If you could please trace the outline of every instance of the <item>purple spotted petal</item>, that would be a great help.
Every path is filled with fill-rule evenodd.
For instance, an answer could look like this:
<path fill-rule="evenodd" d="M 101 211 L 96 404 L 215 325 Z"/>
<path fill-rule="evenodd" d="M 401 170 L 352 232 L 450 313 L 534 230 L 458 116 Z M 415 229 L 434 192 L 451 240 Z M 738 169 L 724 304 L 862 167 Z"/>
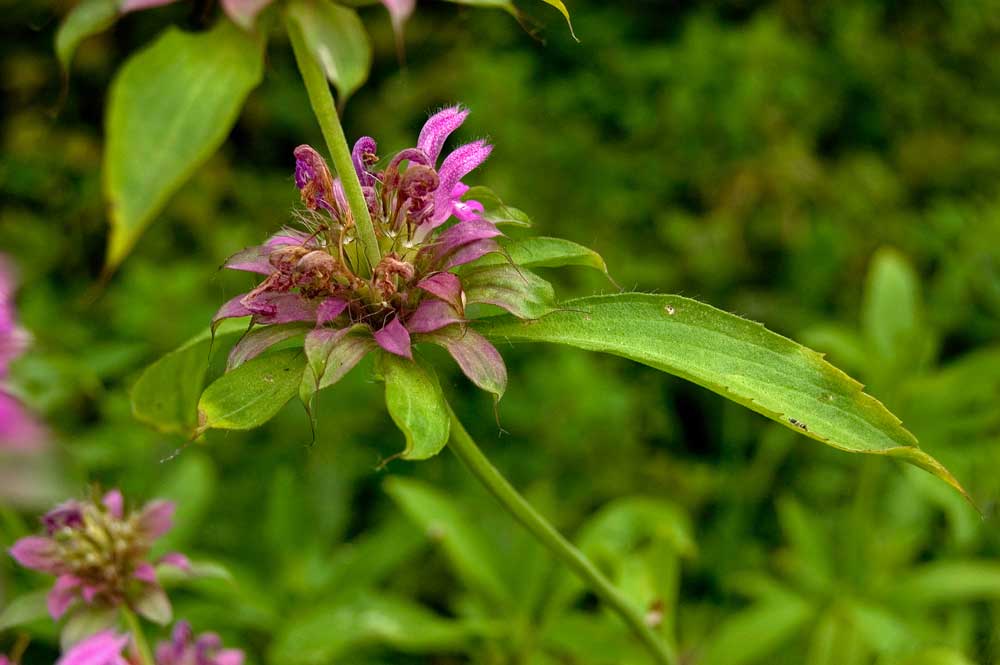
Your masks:
<path fill-rule="evenodd" d="M 149 503 L 145 506 L 139 516 L 139 526 L 150 540 L 155 539 L 169 531 L 173 523 L 173 517 L 176 508 L 174 502 L 162 500 L 157 500 Z"/>
<path fill-rule="evenodd" d="M 449 256 L 442 267 L 442 269 L 447 270 L 469 263 L 478 259 L 487 254 L 501 251 L 499 246 L 494 239 L 485 239 L 464 245 Z"/>
<path fill-rule="evenodd" d="M 155 569 L 150 563 L 141 563 L 133 572 L 133 577 L 138 580 L 147 584 L 156 585 L 157 581 Z"/>
<path fill-rule="evenodd" d="M 316 325 L 321 326 L 335 319 L 344 312 L 348 305 L 347 301 L 341 298 L 330 297 L 321 302 L 316 311 Z"/>
<path fill-rule="evenodd" d="M 77 598 L 81 582 L 76 576 L 66 574 L 58 577 L 53 587 L 47 595 L 47 606 L 50 616 L 56 620 L 60 619 Z"/>
<path fill-rule="evenodd" d="M 178 0 L 121 0 L 120 5 L 120 11 L 124 13 L 152 8 L 169 4 L 176 2 Z"/>
<path fill-rule="evenodd" d="M 46 439 L 46 429 L 24 407 L 18 399 L 0 389 L 0 450 L 23 451 L 34 451 L 43 447 Z"/>
<path fill-rule="evenodd" d="M 367 155 L 375 155 L 377 152 L 377 145 L 375 140 L 371 137 L 367 136 L 363 136 L 356 141 L 352 150 L 352 160 L 361 185 L 368 187 L 375 185 L 375 177 L 369 172 L 365 157 Z"/>
<path fill-rule="evenodd" d="M 426 278 L 417 284 L 418 287 L 434 295 L 459 310 L 463 309 L 462 296 L 462 285 L 460 279 L 454 274 L 445 272 L 441 272 Z"/>
<path fill-rule="evenodd" d="M 57 661 L 56 665 L 128 665 L 128 661 L 121 655 L 123 651 L 129 643 L 130 638 L 127 634 L 119 635 L 112 630 L 108 629 L 86 638 L 72 647 Z"/>
<path fill-rule="evenodd" d="M 247 30 L 251 29 L 259 12 L 267 6 L 271 4 L 272 0 L 222 0 L 221 4 L 224 10 L 231 20 Z"/>
<path fill-rule="evenodd" d="M 447 350 L 467 377 L 478 387 L 495 395 L 497 400 L 504 394 L 507 382 L 507 372 L 505 364 L 499 352 L 486 338 L 471 329 L 456 326 L 428 336 L 428 340 L 438 344 Z"/>
<path fill-rule="evenodd" d="M 436 225 L 443 223 L 451 215 L 454 202 L 452 192 L 461 179 L 485 161 L 489 156 L 492 150 L 492 146 L 480 140 L 459 147 L 445 158 L 438 172 L 440 184 L 435 193 L 435 211 L 431 221 Z"/>
<path fill-rule="evenodd" d="M 124 515 L 124 499 L 122 493 L 117 489 L 113 489 L 106 493 L 102 499 L 102 503 L 107 509 L 111 515 L 117 519 L 122 519 Z"/>
<path fill-rule="evenodd" d="M 443 109 L 429 118 L 424 125 L 418 137 L 417 147 L 422 150 L 429 156 L 432 163 L 436 163 L 442 148 L 449 135 L 455 131 L 464 121 L 469 111 L 458 106 L 454 106 Z"/>
<path fill-rule="evenodd" d="M 381 329 L 374 333 L 374 337 L 379 346 L 391 353 L 410 359 L 412 359 L 412 353 L 410 335 L 406 328 L 398 318 L 399 317 L 395 317 Z"/>
<path fill-rule="evenodd" d="M 181 553 L 177 552 L 170 552 L 161 557 L 158 563 L 162 565 L 168 565 L 176 568 L 186 573 L 191 574 L 193 570 L 191 563 L 188 557 Z"/>
<path fill-rule="evenodd" d="M 217 311 L 212 320 L 212 325 L 213 329 L 224 319 L 249 316 L 253 313 L 242 303 L 247 294 L 241 294 L 228 301 Z"/>
<path fill-rule="evenodd" d="M 269 326 L 256 328 L 244 335 L 230 351 L 227 361 L 227 372 L 256 357 L 278 343 L 306 333 L 309 329 L 309 325 L 297 324 Z"/>
<path fill-rule="evenodd" d="M 425 298 L 420 303 L 415 311 L 407 318 L 406 327 L 411 333 L 429 333 L 455 323 L 461 323 L 463 319 L 459 312 L 449 303 L 433 298 Z"/>
<path fill-rule="evenodd" d="M 10 549 L 9 554 L 21 565 L 27 568 L 52 574 L 58 574 L 62 568 L 56 543 L 52 539 L 39 536 L 27 536 L 16 541 Z"/>

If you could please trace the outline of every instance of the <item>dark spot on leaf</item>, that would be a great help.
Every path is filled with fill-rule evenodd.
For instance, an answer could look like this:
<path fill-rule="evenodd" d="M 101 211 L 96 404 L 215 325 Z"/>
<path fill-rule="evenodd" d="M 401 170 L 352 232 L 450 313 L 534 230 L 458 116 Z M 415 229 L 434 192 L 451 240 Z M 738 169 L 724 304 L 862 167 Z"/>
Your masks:
<path fill-rule="evenodd" d="M 808 428 L 806 424 L 794 418 L 789 418 L 789 422 L 794 426 L 804 431 L 808 431 Z"/>

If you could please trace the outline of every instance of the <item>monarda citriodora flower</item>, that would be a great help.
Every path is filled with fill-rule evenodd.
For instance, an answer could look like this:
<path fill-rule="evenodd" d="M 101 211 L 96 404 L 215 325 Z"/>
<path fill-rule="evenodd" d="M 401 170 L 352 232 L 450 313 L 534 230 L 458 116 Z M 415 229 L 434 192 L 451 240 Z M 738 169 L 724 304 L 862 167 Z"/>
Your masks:
<path fill-rule="evenodd" d="M 155 654 L 155 665 L 242 665 L 244 658 L 243 651 L 222 648 L 221 639 L 214 633 L 204 633 L 196 638 L 190 626 L 186 621 L 180 621 L 175 625 L 170 642 L 158 643 Z M 141 662 L 131 645 L 130 635 L 117 633 L 109 629 L 94 634 L 70 648 L 56 665 L 136 665 Z"/>
<path fill-rule="evenodd" d="M 154 622 L 167 623 L 171 617 L 169 600 L 157 581 L 155 569 L 148 556 L 154 541 L 171 528 L 174 504 L 167 501 L 152 501 L 137 511 L 126 511 L 122 494 L 117 490 L 111 490 L 98 501 L 66 501 L 42 517 L 45 535 L 24 537 L 11 546 L 10 553 L 22 566 L 57 576 L 55 584 L 48 596 L 48 608 L 52 618 L 59 619 L 73 606 L 103 608 L 125 605 Z M 157 562 L 190 571 L 190 564 L 184 555 L 172 552 Z"/>
<path fill-rule="evenodd" d="M 10 363 L 25 351 L 29 339 L 27 333 L 17 326 L 14 305 L 15 281 L 13 268 L 4 257 L 0 255 L 0 450 L 29 451 L 38 449 L 44 443 L 44 429 L 15 396 L 5 389 L 3 385 L 8 376 Z"/>
<path fill-rule="evenodd" d="M 309 363 L 304 381 L 306 395 L 336 382 L 368 352 L 377 348 L 411 360 L 414 342 L 429 342 L 445 347 L 471 381 L 500 398 L 506 386 L 506 369 L 498 351 L 483 337 L 467 326 L 466 307 L 476 304 L 494 305 L 523 318 L 533 318 L 553 295 L 547 282 L 507 261 L 475 264 L 489 254 L 503 255 L 496 238 L 503 235 L 478 201 L 464 199 L 469 189 L 461 180 L 487 159 L 493 147 L 482 141 L 467 143 L 440 159 L 445 139 L 464 122 L 468 111 L 452 106 L 433 115 L 425 124 L 414 147 L 400 151 L 377 170 L 376 140 L 366 136 L 357 141 L 351 154 L 379 244 L 382 260 L 368 272 L 358 269 L 363 259 L 355 234 L 357 230 L 340 181 L 334 178 L 322 157 L 308 145 L 296 149 L 295 181 L 307 210 L 301 216 L 301 228 L 285 229 L 260 246 L 245 250 L 228 259 L 225 267 L 266 276 L 257 287 L 228 301 L 216 314 L 213 325 L 226 318 L 251 316 L 254 326 L 232 350 L 228 366 L 235 367 L 281 341 L 306 333 L 305 348 Z"/>

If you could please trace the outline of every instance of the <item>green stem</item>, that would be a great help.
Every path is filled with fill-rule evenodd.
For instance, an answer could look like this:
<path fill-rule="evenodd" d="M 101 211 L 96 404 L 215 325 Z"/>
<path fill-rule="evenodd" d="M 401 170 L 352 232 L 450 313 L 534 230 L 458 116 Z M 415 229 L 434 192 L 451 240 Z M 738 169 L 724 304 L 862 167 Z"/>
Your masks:
<path fill-rule="evenodd" d="M 368 276 L 381 259 L 380 250 L 366 200 L 353 164 L 351 153 L 334 102 L 326 76 L 306 45 L 300 26 L 293 18 L 286 16 L 285 24 L 299 70 L 306 88 L 310 102 L 332 158 L 336 171 L 339 176 L 355 223 L 358 243 L 367 262 L 367 266 L 359 266 L 363 275 Z"/>
<path fill-rule="evenodd" d="M 616 611 L 642 642 L 659 665 L 674 665 L 677 661 L 672 649 L 648 625 L 642 612 L 623 596 L 589 559 L 565 538 L 520 495 L 517 491 L 500 473 L 485 456 L 465 429 L 453 411 L 451 411 L 451 437 L 449 446 L 469 470 L 513 516 L 562 562 L 575 572 L 601 600 Z"/>
<path fill-rule="evenodd" d="M 138 618 L 128 607 L 122 606 L 121 609 L 122 615 L 132 636 L 135 646 L 139 656 L 140 665 L 156 665 L 152 652 L 146 640 L 142 627 Z"/>

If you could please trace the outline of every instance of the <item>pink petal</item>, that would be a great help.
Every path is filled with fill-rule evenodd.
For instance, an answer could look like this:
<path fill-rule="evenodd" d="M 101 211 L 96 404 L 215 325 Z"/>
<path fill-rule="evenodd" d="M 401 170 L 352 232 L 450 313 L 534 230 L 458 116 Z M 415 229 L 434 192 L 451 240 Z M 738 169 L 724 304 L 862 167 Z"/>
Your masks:
<path fill-rule="evenodd" d="M 397 317 L 395 317 L 381 329 L 374 333 L 374 337 L 379 346 L 391 353 L 410 359 L 412 359 L 412 355 L 410 334 Z"/>
<path fill-rule="evenodd" d="M 125 13 L 133 11 L 142 10 L 170 4 L 178 0 L 121 0 L 120 7 L 121 12 Z"/>
<path fill-rule="evenodd" d="M 109 629 L 88 637 L 71 648 L 57 661 L 56 665 L 127 665 L 127 661 L 122 656 L 122 652 L 128 644 L 130 639 L 128 635 L 117 635 L 113 630 Z"/>
<path fill-rule="evenodd" d="M 268 275 L 275 271 L 270 261 L 271 248 L 264 245 L 244 249 L 228 258 L 223 267 L 229 269 Z"/>
<path fill-rule="evenodd" d="M 418 137 L 417 147 L 427 154 L 432 164 L 436 164 L 440 152 L 449 135 L 455 131 L 464 121 L 469 111 L 458 106 L 454 106 L 443 109 L 429 118 L 424 125 Z"/>
<path fill-rule="evenodd" d="M 316 312 L 316 322 L 317 326 L 321 326 L 337 318 L 346 309 L 348 305 L 347 301 L 341 298 L 336 298 L 330 297 L 321 302 Z"/>
<path fill-rule="evenodd" d="M 227 302 L 217 311 L 212 320 L 212 324 L 213 328 L 221 321 L 228 318 L 236 318 L 248 316 L 252 314 L 243 304 L 242 301 L 246 296 L 246 294 L 242 294 L 233 298 Z"/>
<path fill-rule="evenodd" d="M 456 251 L 450 256 L 441 268 L 446 270 L 457 267 L 476 260 L 487 254 L 492 253 L 499 252 L 500 248 L 494 239 L 486 239 L 467 244 Z"/>
<path fill-rule="evenodd" d="M 166 554 L 160 558 L 159 563 L 165 565 L 169 565 L 189 574 L 193 573 L 193 571 L 189 558 L 184 554 L 177 552 L 172 552 Z"/>
<path fill-rule="evenodd" d="M 507 382 L 507 370 L 501 355 L 487 339 L 473 330 L 456 328 L 441 331 L 427 338 L 444 347 L 451 355 L 466 376 L 478 387 L 494 394 L 498 401 L 505 391 Z"/>
<path fill-rule="evenodd" d="M 221 3 L 224 10 L 233 22 L 248 30 L 252 29 L 256 17 L 259 12 L 272 2 L 272 0 L 222 0 Z"/>
<path fill-rule="evenodd" d="M 172 521 L 176 506 L 172 501 L 157 500 L 149 503 L 144 507 L 139 517 L 139 526 L 150 540 L 155 539 L 167 532 L 172 526 Z"/>
<path fill-rule="evenodd" d="M 47 437 L 45 428 L 23 406 L 19 400 L 0 389 L 0 450 L 22 451 L 26 452 L 38 450 L 44 446 Z"/>
<path fill-rule="evenodd" d="M 440 272 L 424 279 L 417 284 L 418 287 L 436 296 L 440 299 L 450 304 L 457 309 L 461 310 L 463 306 L 462 301 L 462 287 L 460 279 L 455 274 L 444 272 Z"/>
<path fill-rule="evenodd" d="M 435 224 L 443 223 L 451 215 L 454 201 L 452 192 L 461 179 L 485 161 L 489 156 L 492 150 L 492 146 L 480 140 L 459 147 L 445 158 L 438 173 L 440 182 L 439 186 L 435 193 L 435 211 L 431 221 Z"/>
<path fill-rule="evenodd" d="M 217 652 L 214 660 L 216 665 L 243 665 L 244 659 L 244 655 L 243 651 L 236 649 L 222 649 Z"/>
<path fill-rule="evenodd" d="M 243 301 L 248 309 L 252 311 L 255 323 L 264 324 L 277 324 L 306 321 L 311 322 L 315 320 L 317 315 L 316 304 L 306 299 L 298 293 L 290 292 L 285 293 L 265 292 L 251 302 Z"/>
<path fill-rule="evenodd" d="M 138 580 L 147 584 L 156 585 L 157 583 L 156 573 L 154 567 L 148 563 L 141 563 L 133 572 L 133 577 Z"/>
<path fill-rule="evenodd" d="M 110 514 L 117 519 L 122 519 L 124 515 L 124 499 L 122 493 L 117 489 L 113 489 L 105 494 L 102 500 L 103 505 L 107 508 Z"/>
<path fill-rule="evenodd" d="M 84 599 L 88 604 L 92 604 L 95 598 L 97 597 L 101 590 L 99 587 L 88 585 L 83 585 L 81 590 Z"/>
<path fill-rule="evenodd" d="M 382 0 L 382 3 L 389 12 L 394 31 L 398 38 L 401 36 L 404 24 L 414 10 L 416 0 Z"/>
<path fill-rule="evenodd" d="M 441 300 L 433 298 L 427 298 L 421 301 L 414 313 L 409 316 L 406 322 L 406 328 L 413 333 L 429 333 L 455 323 L 461 323 L 463 319 L 453 306 Z"/>
<path fill-rule="evenodd" d="M 58 556 L 58 549 L 55 542 L 50 538 L 39 536 L 30 536 L 18 539 L 9 550 L 10 555 L 22 566 L 32 569 L 57 575 L 62 568 Z"/>
<path fill-rule="evenodd" d="M 439 262 L 450 253 L 459 248 L 474 242 L 497 237 L 504 234 L 492 223 L 481 219 L 475 219 L 467 221 L 462 221 L 447 229 L 436 238 L 431 250 L 435 262 Z"/>
<path fill-rule="evenodd" d="M 72 575 L 60 575 L 57 579 L 55 584 L 47 596 L 47 607 L 50 614 L 54 620 L 60 619 L 76 599 L 81 582 L 78 578 Z"/>

